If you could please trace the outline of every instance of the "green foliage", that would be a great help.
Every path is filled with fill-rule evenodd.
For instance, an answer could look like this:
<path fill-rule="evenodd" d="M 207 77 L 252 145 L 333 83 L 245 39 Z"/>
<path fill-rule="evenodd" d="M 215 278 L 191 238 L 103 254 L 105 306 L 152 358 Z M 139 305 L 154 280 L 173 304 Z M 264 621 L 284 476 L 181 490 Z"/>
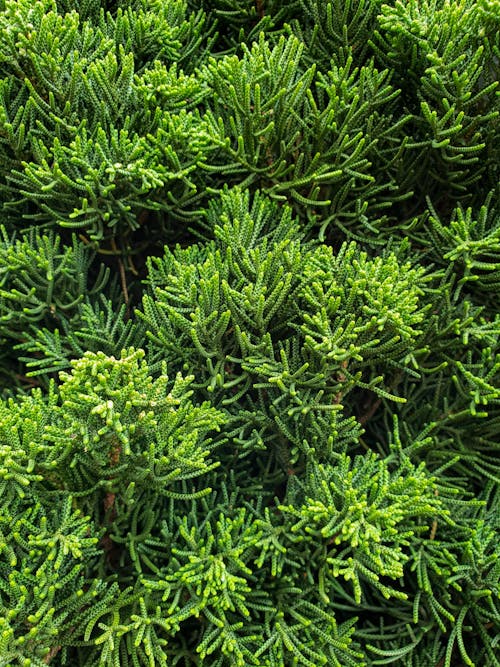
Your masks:
<path fill-rule="evenodd" d="M 380 31 L 376 33 L 376 51 L 383 62 L 392 66 L 407 83 L 407 102 L 415 116 L 415 142 L 410 145 L 418 154 L 418 161 L 424 165 L 422 189 L 429 194 L 433 191 L 431 180 L 437 182 L 454 196 L 465 197 L 468 193 L 468 186 L 482 178 L 488 179 L 492 187 L 498 182 L 498 87 L 500 62 L 498 58 L 498 7 L 490 13 L 481 10 L 480 4 L 467 0 L 456 2 L 436 0 L 396 2 L 392 5 L 383 5 L 379 19 Z"/>
<path fill-rule="evenodd" d="M 288 491 L 292 504 L 281 508 L 291 521 L 290 539 L 304 544 L 310 555 L 304 557 L 304 562 L 317 562 L 318 556 L 321 563 L 318 573 L 319 592 L 328 602 L 339 576 L 352 583 L 355 602 L 359 604 L 362 598 L 362 585 L 375 588 L 386 598 L 407 599 L 407 594 L 383 583 L 384 578 L 395 580 L 402 578 L 409 555 L 405 553 L 411 537 L 428 529 L 423 521 L 438 517 L 446 519 L 447 514 L 436 494 L 435 481 L 426 474 L 422 468 L 416 469 L 407 460 L 395 471 L 391 470 L 387 462 L 365 454 L 352 461 L 346 456 L 341 457 L 335 466 L 314 465 L 306 472 L 304 484 L 291 485 Z"/>
<path fill-rule="evenodd" d="M 471 207 L 465 210 L 460 205 L 453 211 L 451 220 L 448 225 L 444 225 L 434 210 L 429 220 L 428 243 L 432 241 L 434 254 L 439 261 L 448 263 L 453 267 L 453 271 L 459 278 L 458 287 L 470 283 L 483 293 L 496 291 L 499 286 L 500 272 L 500 217 L 495 199 L 496 192 L 492 190 L 488 193 L 485 203 L 475 216 Z"/>
<path fill-rule="evenodd" d="M 307 451 L 314 446 L 332 447 L 332 438 L 357 439 L 355 422 L 341 418 L 345 396 L 354 388 L 362 388 L 393 400 L 405 400 L 391 395 L 388 386 L 396 368 L 403 369 L 419 338 L 418 326 L 424 316 L 419 306 L 420 284 L 425 283 L 422 271 L 400 264 L 394 254 L 371 260 L 353 244 L 343 246 L 336 257 L 326 246 L 309 247 L 299 241 L 289 207 L 283 207 L 277 227 L 269 229 L 269 221 L 276 221 L 278 207 L 258 194 L 250 206 L 249 197 L 236 190 L 222 195 L 222 210 L 217 212 L 220 223 L 214 226 L 215 242 L 202 248 L 179 249 L 149 263 L 152 294 L 144 296 L 144 318 L 153 347 L 167 359 L 181 364 L 201 382 L 202 393 L 234 414 L 235 424 L 244 421 L 240 428 L 249 430 L 248 417 L 251 413 L 252 430 L 241 445 L 262 447 L 269 434 L 280 452 L 283 436 L 294 444 L 290 461 L 295 461 L 297 449 Z M 377 371 L 390 360 L 392 368 L 387 379 Z M 217 217 L 213 207 L 211 218 Z"/>
<path fill-rule="evenodd" d="M 43 236 L 32 229 L 29 234 L 23 234 L 19 240 L 9 239 L 6 229 L 1 228 L 3 240 L 0 246 L 0 265 L 1 287 L 0 291 L 1 335 L 16 337 L 32 322 L 41 323 L 59 318 L 70 319 L 85 295 L 91 295 L 103 289 L 107 281 L 109 273 L 102 264 L 93 285 L 88 283 L 89 273 L 95 254 L 87 247 L 78 242 L 74 235 L 70 246 L 61 246 L 61 239 L 50 232 Z"/>
<path fill-rule="evenodd" d="M 180 3 L 145 3 L 140 11 L 119 9 L 115 15 L 101 13 L 96 24 L 86 21 L 75 11 L 60 16 L 51 0 L 8 4 L 0 25 L 0 52 L 6 76 L 1 82 L 1 106 L 4 177 L 8 183 L 2 188 L 9 208 L 15 191 L 15 207 L 40 220 L 58 222 L 62 227 L 87 228 L 91 237 L 97 239 L 114 234 L 114 228 L 120 224 L 122 233 L 140 227 L 140 214 L 147 210 L 180 211 L 197 189 L 188 177 L 206 150 L 205 134 L 198 113 L 181 110 L 173 116 L 168 108 L 161 110 L 146 92 L 150 86 L 151 72 L 146 71 L 144 80 L 138 73 L 154 58 L 154 71 L 170 80 L 179 78 L 179 95 L 187 97 L 194 92 L 188 78 L 176 70 L 183 48 L 186 56 L 199 46 L 200 38 L 192 43 L 194 30 L 202 31 L 201 15 L 185 21 L 186 8 Z"/>
<path fill-rule="evenodd" d="M 130 350 L 117 358 L 90 353 L 73 362 L 71 373 L 61 373 L 59 388 L 50 387 L 48 402 L 38 390 L 16 403 L 13 399 L 1 405 L 1 514 L 2 548 L 0 564 L 3 624 L 1 659 L 12 664 L 44 664 L 43 658 L 79 643 L 102 614 L 129 599 L 137 600 L 126 591 L 115 601 L 119 582 L 128 580 L 127 562 L 134 562 L 135 547 L 148 533 L 143 521 L 151 528 L 159 520 L 163 506 L 158 498 L 196 498 L 211 492 L 209 487 L 189 488 L 185 485 L 212 470 L 218 463 L 210 460 L 211 441 L 207 433 L 218 429 L 223 416 L 208 405 L 192 405 L 189 379 L 178 376 L 172 384 L 164 374 L 154 381 L 140 351 Z M 112 553 L 112 543 L 124 542 L 123 556 Z M 102 656 L 111 655 L 108 645 L 104 644 Z"/>
<path fill-rule="evenodd" d="M 101 295 L 98 301 L 78 304 L 77 312 L 73 320 L 60 320 L 61 329 L 51 329 L 32 326 L 30 331 L 24 332 L 21 343 L 16 346 L 16 350 L 22 350 L 31 356 L 21 357 L 29 370 L 28 376 L 43 376 L 69 368 L 71 359 L 82 356 L 86 351 L 103 352 L 110 356 L 119 356 L 122 350 L 131 347 L 137 347 L 144 341 L 145 333 L 144 327 L 128 318 L 125 304 L 115 308 L 112 301 Z"/>
<path fill-rule="evenodd" d="M 301 11 L 301 17 L 291 19 L 293 29 L 307 45 L 307 52 L 312 61 L 318 64 L 321 69 L 328 71 L 332 59 L 343 65 L 350 52 L 356 57 L 356 62 L 363 63 L 369 54 L 369 39 L 373 34 L 379 12 L 382 4 L 381 0 L 348 0 L 343 2 L 339 0 L 323 2 L 319 0 L 300 0 L 298 4 Z"/>
<path fill-rule="evenodd" d="M 223 171 L 216 163 L 209 169 L 238 174 L 244 186 L 255 184 L 276 199 L 292 201 L 306 212 L 315 206 L 323 208 L 321 234 L 333 221 L 342 228 L 349 227 L 352 220 L 365 222 L 369 233 L 375 233 L 387 216 L 373 217 L 390 205 L 381 194 L 399 190 L 397 180 L 390 175 L 405 144 L 403 129 L 409 117 L 404 116 L 393 123 L 391 110 L 399 92 L 389 84 L 389 71 L 378 71 L 371 61 L 361 68 L 353 67 L 353 58 L 349 54 L 344 65 L 335 66 L 327 73 L 318 75 L 314 85 L 315 65 L 303 70 L 299 67 L 304 45 L 295 37 L 284 38 L 271 50 L 262 33 L 251 52 L 245 45 L 243 59 L 231 55 L 208 65 L 208 82 L 215 92 L 215 106 L 208 115 L 211 136 L 215 145 L 220 147 L 217 159 L 227 165 Z M 383 116 L 378 110 L 383 105 L 386 112 Z"/>
<path fill-rule="evenodd" d="M 359 667 L 392 664 L 404 667 L 499 667 L 500 621 L 500 440 L 500 227 L 498 210 L 500 19 L 499 0 L 324 0 L 84 0 L 0 0 L 0 667 L 110 667 Z"/>

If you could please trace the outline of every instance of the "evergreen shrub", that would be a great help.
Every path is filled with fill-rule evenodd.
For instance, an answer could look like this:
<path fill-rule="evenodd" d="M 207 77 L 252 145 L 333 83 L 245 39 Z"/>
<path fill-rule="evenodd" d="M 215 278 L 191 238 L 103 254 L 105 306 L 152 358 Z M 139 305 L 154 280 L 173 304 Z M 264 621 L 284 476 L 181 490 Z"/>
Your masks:
<path fill-rule="evenodd" d="M 500 666 L 500 313 L 499 147 L 500 143 L 500 0 L 29 0 L 0 0 L 0 667 L 225 667 Z"/>

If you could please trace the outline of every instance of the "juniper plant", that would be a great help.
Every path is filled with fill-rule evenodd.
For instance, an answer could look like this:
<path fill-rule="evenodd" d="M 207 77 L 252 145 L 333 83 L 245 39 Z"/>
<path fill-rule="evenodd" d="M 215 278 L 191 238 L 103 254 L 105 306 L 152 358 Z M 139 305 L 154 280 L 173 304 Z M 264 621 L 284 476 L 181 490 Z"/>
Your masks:
<path fill-rule="evenodd" d="M 499 127 L 500 7 L 497 0 L 323 1 L 205 0 L 0 0 L 0 632 L 0 666 L 109 667 L 288 667 L 400 665 L 404 667 L 497 667 L 500 639 L 499 494 L 500 365 L 498 165 Z"/>

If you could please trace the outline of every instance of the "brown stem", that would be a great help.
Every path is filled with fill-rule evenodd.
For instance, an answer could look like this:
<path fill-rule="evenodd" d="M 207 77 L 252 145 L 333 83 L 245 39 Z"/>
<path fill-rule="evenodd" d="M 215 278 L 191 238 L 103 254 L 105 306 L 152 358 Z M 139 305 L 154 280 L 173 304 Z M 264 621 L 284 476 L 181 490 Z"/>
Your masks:
<path fill-rule="evenodd" d="M 140 275 L 139 274 L 138 271 L 133 262 L 132 255 L 130 254 L 127 255 L 128 266 L 129 270 L 136 276 Z"/>
<path fill-rule="evenodd" d="M 45 657 L 43 661 L 45 664 L 49 664 L 51 660 L 55 657 L 62 647 L 60 646 L 54 646 Z"/>
<path fill-rule="evenodd" d="M 380 397 L 375 401 L 373 402 L 365 414 L 362 415 L 358 420 L 361 425 L 363 425 L 374 415 L 381 403 L 381 399 Z"/>
<path fill-rule="evenodd" d="M 24 383 L 29 385 L 31 387 L 39 387 L 39 383 L 36 379 L 17 373 L 16 372 L 15 376 L 18 380 Z"/>
<path fill-rule="evenodd" d="M 150 211 L 146 209 L 141 212 L 138 217 L 138 225 L 141 226 L 145 225 L 147 223 L 150 213 Z"/>
<path fill-rule="evenodd" d="M 340 402 L 343 397 L 343 393 L 341 389 L 334 397 L 333 402 L 336 404 L 340 403 Z M 344 382 L 346 378 L 345 374 L 343 372 L 339 372 L 337 375 L 337 381 L 340 383 Z M 341 362 L 341 366 L 343 370 L 347 369 L 348 361 L 344 360 L 345 361 Z"/>
<path fill-rule="evenodd" d="M 119 271 L 120 272 L 121 284 L 125 302 L 128 307 L 129 298 L 127 286 L 126 281 L 125 268 L 121 257 L 118 257 Z M 114 254 L 119 255 L 120 253 L 117 248 L 116 241 L 113 237 L 111 240 L 111 246 Z"/>
<path fill-rule="evenodd" d="M 103 506 L 105 515 L 108 515 L 108 520 L 110 526 L 116 517 L 116 512 L 115 503 L 116 495 L 112 492 L 107 492 L 103 501 Z M 108 532 L 102 537 L 101 542 L 102 546 L 107 555 L 108 562 L 112 560 L 114 544 Z M 121 447 L 119 443 L 115 443 L 110 452 L 110 467 L 116 466 L 119 461 L 121 451 Z"/>
<path fill-rule="evenodd" d="M 256 7 L 259 18 L 263 18 L 265 14 L 264 7 L 264 0 L 256 0 Z"/>

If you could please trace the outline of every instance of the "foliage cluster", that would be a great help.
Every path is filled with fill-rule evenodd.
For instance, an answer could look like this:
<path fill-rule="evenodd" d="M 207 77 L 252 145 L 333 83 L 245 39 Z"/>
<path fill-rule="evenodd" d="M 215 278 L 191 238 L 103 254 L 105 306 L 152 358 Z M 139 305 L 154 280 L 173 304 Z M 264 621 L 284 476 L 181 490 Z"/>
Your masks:
<path fill-rule="evenodd" d="M 0 0 L 0 667 L 171 667 L 287 667 L 400 665 L 404 667 L 498 667 L 500 639 L 500 318 L 497 295 L 500 285 L 499 147 L 500 143 L 500 4 L 498 0 L 134 0 Z"/>

